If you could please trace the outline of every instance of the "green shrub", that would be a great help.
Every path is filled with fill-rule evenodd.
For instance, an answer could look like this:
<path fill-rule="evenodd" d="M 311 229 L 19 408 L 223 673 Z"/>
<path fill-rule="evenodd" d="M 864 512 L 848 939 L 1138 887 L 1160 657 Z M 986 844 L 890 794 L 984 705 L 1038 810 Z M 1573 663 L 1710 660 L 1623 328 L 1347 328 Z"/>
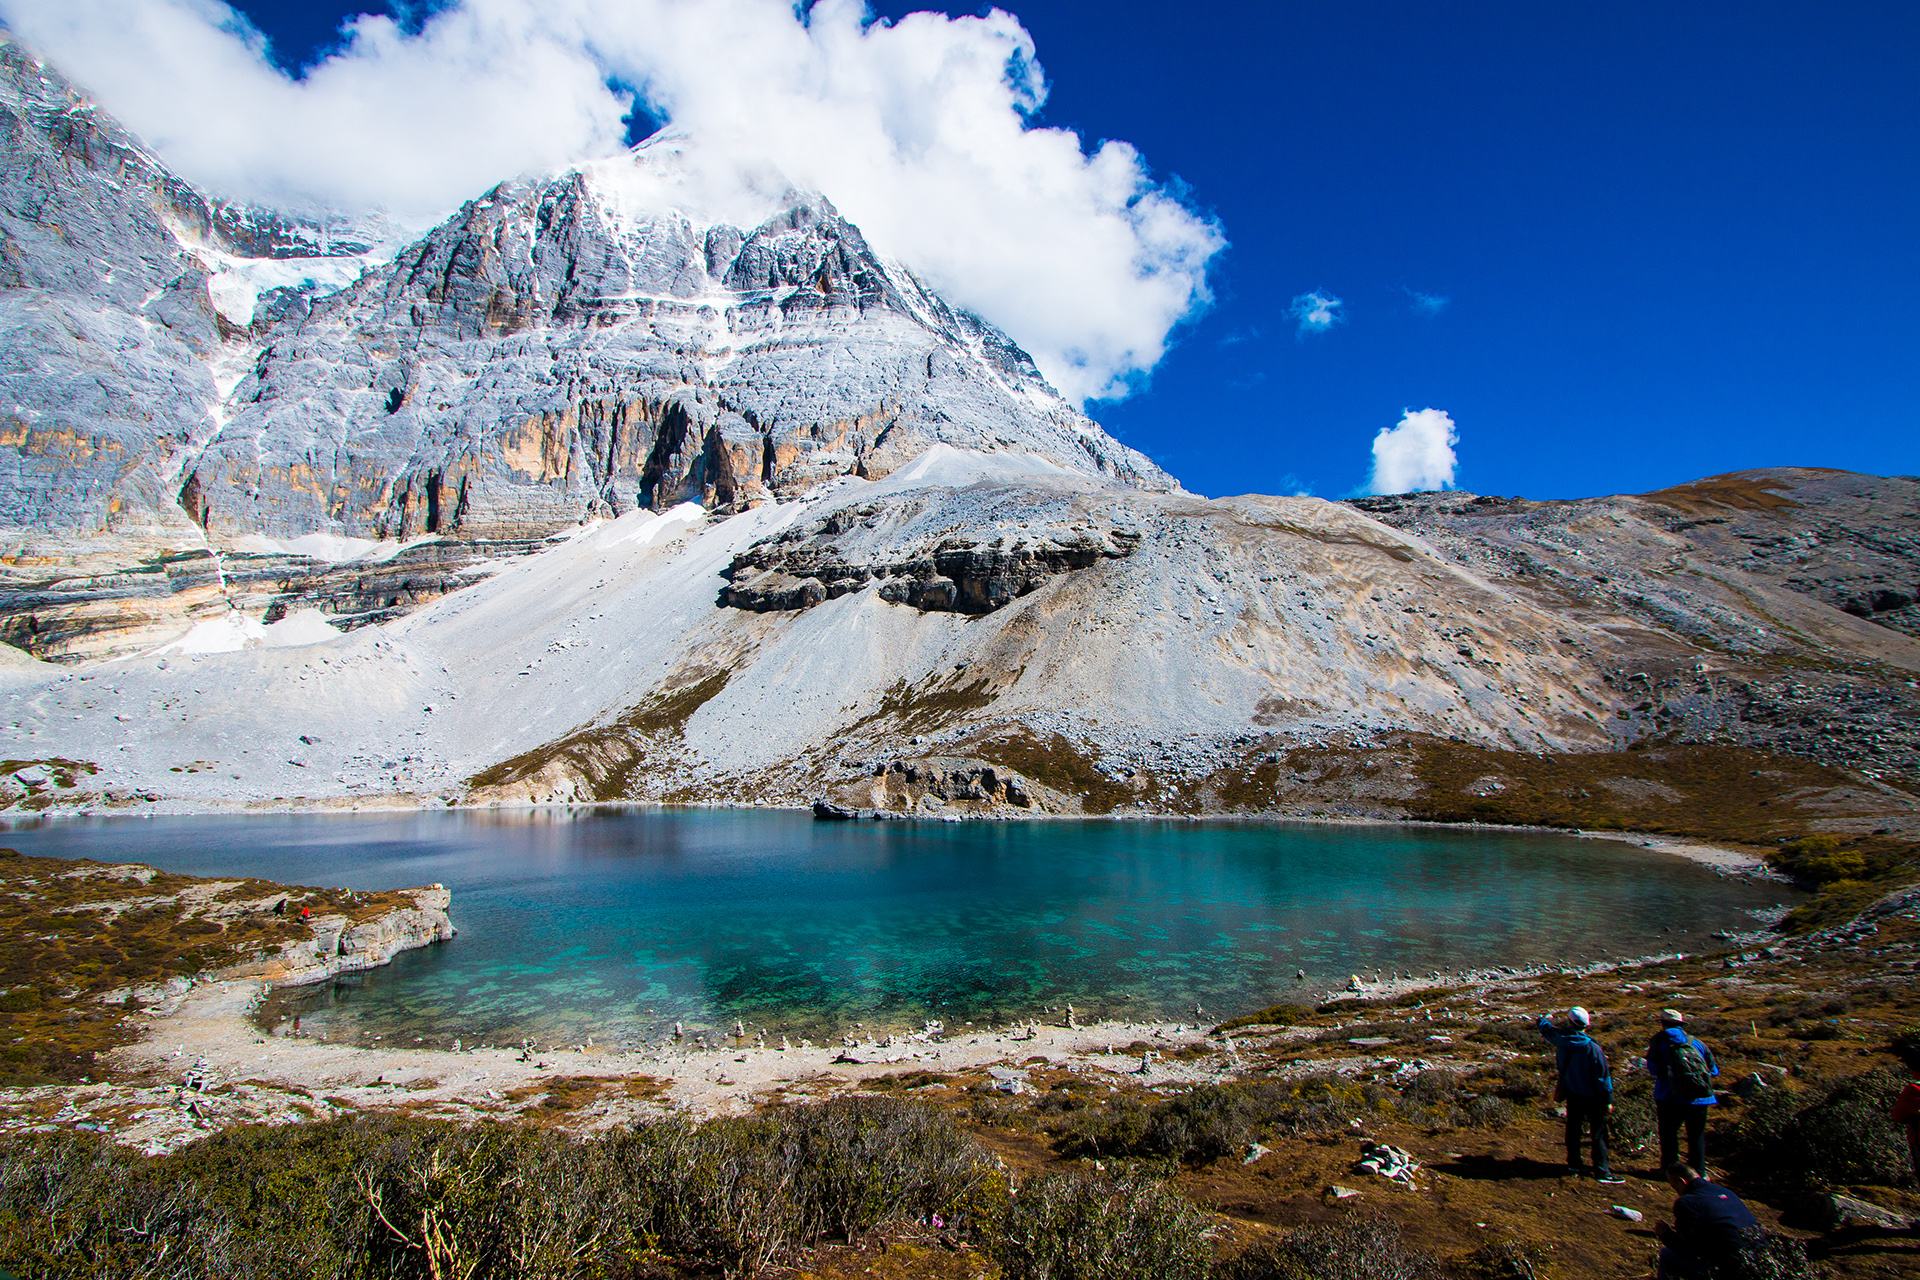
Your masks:
<path fill-rule="evenodd" d="M 1890 1045 L 1891 1051 L 1903 1061 L 1911 1071 L 1920 1072 L 1920 1027 L 1911 1027 L 1894 1036 Z"/>
<path fill-rule="evenodd" d="M 1836 836 L 1823 834 L 1800 838 L 1780 847 L 1768 854 L 1768 860 L 1774 867 L 1801 884 L 1815 888 L 1863 877 L 1869 872 L 1869 863 L 1864 853 L 1848 847 Z"/>
<path fill-rule="evenodd" d="M 1229 1019 L 1219 1024 L 1218 1030 L 1227 1032 L 1253 1026 L 1292 1026 L 1304 1021 L 1313 1010 L 1297 1004 L 1281 1003 Z"/>
<path fill-rule="evenodd" d="M 1481 1082 L 1462 1073 L 1434 1067 L 1415 1074 L 1401 1092 L 1401 1103 L 1409 1119 L 1437 1128 L 1498 1128 L 1511 1123 L 1515 1115 L 1514 1105 L 1505 1098 L 1479 1087 Z"/>
<path fill-rule="evenodd" d="M 1253 1140 L 1257 1123 L 1263 1118 L 1257 1102 L 1247 1090 L 1216 1086 L 1201 1086 L 1153 1107 L 1145 1140 L 1150 1152 L 1197 1165 L 1244 1151 Z"/>
<path fill-rule="evenodd" d="M 1763 1188 L 1787 1195 L 1858 1183 L 1885 1183 L 1906 1166 L 1905 1147 L 1887 1116 L 1904 1081 L 1897 1073 L 1882 1069 L 1834 1081 L 1816 1082 L 1797 1088 L 1779 1087 L 1758 1092 L 1749 1100 L 1733 1138 L 1733 1154 L 1747 1165 L 1750 1178 Z"/>
<path fill-rule="evenodd" d="M 884 1098 L 846 1098 L 785 1113 L 791 1141 L 795 1143 L 801 1172 L 800 1190 L 812 1213 L 814 1230 L 851 1242 L 887 1221 L 925 1218 L 937 1213 L 949 1219 L 969 1207 L 970 1198 L 984 1183 L 989 1167 L 978 1147 L 943 1112 Z"/>
<path fill-rule="evenodd" d="M 222 1256 L 231 1236 L 228 1227 L 209 1212 L 191 1184 L 158 1176 L 143 1160 L 92 1134 L 58 1133 L 11 1141 L 0 1165 L 0 1262 L 24 1276 L 57 1280 L 191 1280 L 209 1272 L 209 1263 Z"/>
<path fill-rule="evenodd" d="M 86 1133 L 0 1140 L 0 1265 L 34 1277 L 270 1280 L 295 1275 L 361 1280 L 462 1276 L 551 1279 L 633 1277 L 665 1261 L 746 1277 L 792 1259 L 824 1237 L 854 1239 L 884 1222 L 940 1214 L 954 1221 L 976 1216 L 990 1163 L 949 1118 L 933 1110 L 886 1099 L 849 1099 L 706 1125 L 662 1124 L 582 1140 L 530 1126 L 362 1117 L 297 1126 L 235 1128 L 157 1160 L 144 1159 Z"/>
<path fill-rule="evenodd" d="M 648 1189 L 649 1233 L 671 1257 L 737 1275 L 753 1275 L 829 1235 L 850 1241 L 888 1220 L 922 1219 L 936 1212 L 953 1219 L 971 1212 L 990 1165 L 946 1115 L 889 1098 L 846 1099 L 757 1117 L 719 1120 L 697 1127 L 678 1124 L 659 1125 L 638 1135 L 634 1174 Z"/>
<path fill-rule="evenodd" d="M 1105 1159 L 1147 1156 L 1150 1152 L 1148 1135 L 1153 1113 L 1149 1105 L 1132 1096 L 1122 1095 L 1110 1099 L 1104 1106 L 1087 1108 L 1073 1113 L 1055 1135 L 1055 1148 L 1063 1155 L 1073 1158 Z"/>
<path fill-rule="evenodd" d="M 1470 1030 L 1465 1037 L 1468 1041 L 1499 1046 L 1523 1052 L 1552 1052 L 1539 1032 L 1536 1019 L 1530 1018 L 1509 1018 L 1492 1019 Z"/>
<path fill-rule="evenodd" d="M 1316 1076 L 1293 1082 L 1259 1081 L 1200 1086 L 1172 1098 L 1150 1103 L 1126 1095 L 1072 1114 L 1056 1132 L 1055 1147 L 1061 1154 L 1078 1158 L 1123 1158 L 1171 1160 L 1196 1165 L 1244 1151 L 1249 1144 L 1262 1138 L 1346 1131 L 1353 1116 L 1393 1109 L 1395 1096 L 1380 1086 L 1333 1076 Z"/>
<path fill-rule="evenodd" d="M 1547 1280 L 1552 1275 L 1547 1254 L 1539 1248 L 1514 1241 L 1501 1241 L 1484 1245 L 1474 1251 L 1466 1261 L 1465 1274 L 1475 1280 Z"/>
<path fill-rule="evenodd" d="M 1384 1218 L 1354 1217 L 1332 1224 L 1309 1227 L 1294 1231 L 1279 1242 L 1256 1246 L 1224 1264 L 1219 1272 L 1220 1280 L 1439 1280 L 1441 1272 L 1433 1259 L 1408 1247 L 1398 1226 Z"/>
<path fill-rule="evenodd" d="M 1044 1175 L 1020 1185 L 993 1222 L 985 1247 L 1006 1280 L 1198 1280 L 1208 1274 L 1212 1258 L 1203 1214 L 1182 1196 L 1159 1183 L 1134 1179 L 1112 1180 L 1072 1171 Z"/>

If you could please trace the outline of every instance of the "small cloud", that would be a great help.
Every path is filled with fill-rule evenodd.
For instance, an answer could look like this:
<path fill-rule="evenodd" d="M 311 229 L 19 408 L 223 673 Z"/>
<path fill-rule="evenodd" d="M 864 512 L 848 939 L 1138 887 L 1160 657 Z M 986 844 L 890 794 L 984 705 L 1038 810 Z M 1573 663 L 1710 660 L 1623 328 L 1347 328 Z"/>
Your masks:
<path fill-rule="evenodd" d="M 1376 495 L 1393 494 L 1453 488 L 1457 462 L 1455 447 L 1458 442 L 1458 431 L 1448 412 L 1428 407 L 1418 411 L 1407 410 L 1396 425 L 1381 429 L 1374 438 L 1372 475 L 1365 492 Z"/>
<path fill-rule="evenodd" d="M 1405 289 L 1412 311 L 1417 314 L 1428 317 L 1438 316 L 1442 312 L 1447 309 L 1451 301 L 1450 296 L 1409 289 Z"/>
<path fill-rule="evenodd" d="M 1259 340 L 1263 336 L 1261 331 L 1256 325 L 1230 331 L 1217 340 L 1216 346 L 1223 348 L 1242 344 Z"/>
<path fill-rule="evenodd" d="M 1288 313 L 1296 320 L 1300 335 L 1325 332 L 1343 321 L 1344 300 L 1320 290 L 1315 290 L 1292 298 Z"/>

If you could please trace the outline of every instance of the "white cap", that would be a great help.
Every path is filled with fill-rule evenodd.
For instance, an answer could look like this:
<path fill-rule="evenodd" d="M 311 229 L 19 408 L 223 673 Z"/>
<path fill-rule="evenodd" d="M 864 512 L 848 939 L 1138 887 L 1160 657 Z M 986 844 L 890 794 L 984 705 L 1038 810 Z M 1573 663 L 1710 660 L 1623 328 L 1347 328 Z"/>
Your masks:
<path fill-rule="evenodd" d="M 1573 1006 L 1568 1011 L 1568 1017 L 1572 1024 L 1579 1027 L 1586 1027 L 1590 1025 L 1591 1019 L 1588 1010 L 1580 1006 Z"/>

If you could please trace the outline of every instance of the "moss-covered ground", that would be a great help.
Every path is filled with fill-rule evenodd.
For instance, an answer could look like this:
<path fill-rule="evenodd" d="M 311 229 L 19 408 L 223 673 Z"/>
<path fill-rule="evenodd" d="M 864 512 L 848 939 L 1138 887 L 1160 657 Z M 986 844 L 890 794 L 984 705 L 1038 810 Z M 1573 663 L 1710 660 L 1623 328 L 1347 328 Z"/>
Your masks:
<path fill-rule="evenodd" d="M 144 866 L 30 857 L 0 848 L 0 1061 L 0 1085 L 70 1082 L 96 1071 L 95 1056 L 138 1035 L 131 1001 L 102 999 L 133 988 L 204 974 L 266 956 L 311 933 L 300 911 L 360 921 L 412 903 L 404 894 L 289 887 L 255 879 L 212 880 L 159 872 Z"/>

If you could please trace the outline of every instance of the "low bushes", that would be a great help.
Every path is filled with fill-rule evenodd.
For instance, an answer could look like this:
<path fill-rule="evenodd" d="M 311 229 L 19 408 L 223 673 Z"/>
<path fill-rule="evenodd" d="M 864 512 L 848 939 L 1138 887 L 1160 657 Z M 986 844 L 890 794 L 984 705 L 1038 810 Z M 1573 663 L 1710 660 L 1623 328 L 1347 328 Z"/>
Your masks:
<path fill-rule="evenodd" d="M 1817 834 L 1791 841 L 1770 852 L 1767 860 L 1774 867 L 1800 884 L 1815 888 L 1841 881 L 1860 879 L 1868 873 L 1869 865 L 1864 853 L 1847 845 L 1841 838 L 1830 834 Z"/>
<path fill-rule="evenodd" d="M 1434 1128 L 1498 1128 L 1512 1123 L 1518 1114 L 1514 1102 L 1500 1092 L 1507 1085 L 1502 1077 L 1483 1078 L 1442 1069 L 1428 1069 L 1418 1073 L 1402 1091 L 1401 1103 L 1409 1118 Z"/>
<path fill-rule="evenodd" d="M 1294 1003 L 1281 1003 L 1250 1012 L 1227 1020 L 1218 1025 L 1217 1031 L 1228 1032 L 1254 1026 L 1291 1026 L 1302 1022 L 1313 1012 L 1310 1008 Z"/>
<path fill-rule="evenodd" d="M 752 1277 L 824 1238 L 854 1239 L 888 1221 L 978 1218 L 992 1165 L 948 1117 L 888 1099 L 847 1099 L 763 1116 L 701 1125 L 661 1124 L 581 1141 L 529 1126 L 451 1124 L 391 1117 L 363 1117 L 303 1126 L 230 1130 L 161 1160 L 146 1160 L 91 1135 L 64 1134 L 8 1143 L 0 1165 L 0 1266 L 50 1280 L 320 1277 L 396 1280 L 406 1277 L 638 1277 L 661 1273 L 667 1263 Z"/>
<path fill-rule="evenodd" d="M 1750 1179 L 1765 1190 L 1790 1196 L 1858 1183 L 1883 1183 L 1898 1176 L 1908 1160 L 1903 1142 L 1889 1118 L 1890 1107 L 1905 1082 L 1900 1075 L 1886 1068 L 1854 1076 L 1762 1091 L 1751 1097 L 1733 1134 L 1732 1156 L 1744 1165 Z"/>
<path fill-rule="evenodd" d="M 1257 1140 L 1346 1133 L 1355 1119 L 1391 1115 L 1435 1129 L 1497 1128 L 1514 1122 L 1517 1105 L 1543 1095 L 1534 1072 L 1506 1066 L 1470 1075 L 1436 1068 L 1417 1073 L 1397 1092 L 1383 1085 L 1329 1074 L 1292 1081 L 1247 1081 L 1197 1087 L 1171 1098 L 1151 1100 L 1125 1094 L 1102 1101 L 1044 1097 L 1038 1109 L 1057 1118 L 1049 1126 L 1057 1152 L 1071 1158 L 1161 1160 L 1197 1166 L 1244 1151 Z M 1643 1127 L 1651 1131 L 1650 1109 Z"/>
<path fill-rule="evenodd" d="M 1070 1113 L 1055 1134 L 1055 1149 L 1069 1157 L 1161 1159 L 1196 1165 L 1241 1152 L 1258 1139 L 1345 1131 L 1354 1117 L 1385 1111 L 1394 1105 L 1394 1094 L 1378 1085 L 1328 1075 L 1291 1082 L 1259 1081 L 1200 1086 L 1175 1097 L 1150 1103 L 1124 1096 Z"/>
<path fill-rule="evenodd" d="M 1187 1199 L 1158 1183 L 1136 1179 L 1109 1179 L 1075 1171 L 1044 1175 L 1019 1185 L 993 1223 L 985 1246 L 1006 1280 L 1200 1280 L 1212 1270 L 1212 1249 L 1206 1238 L 1206 1219 Z"/>
<path fill-rule="evenodd" d="M 1294 1231 L 1278 1242 L 1260 1245 L 1223 1264 L 1216 1273 L 1223 1280 L 1440 1280 L 1440 1272 L 1433 1259 L 1408 1247 L 1398 1226 L 1384 1219 L 1362 1217 Z"/>

